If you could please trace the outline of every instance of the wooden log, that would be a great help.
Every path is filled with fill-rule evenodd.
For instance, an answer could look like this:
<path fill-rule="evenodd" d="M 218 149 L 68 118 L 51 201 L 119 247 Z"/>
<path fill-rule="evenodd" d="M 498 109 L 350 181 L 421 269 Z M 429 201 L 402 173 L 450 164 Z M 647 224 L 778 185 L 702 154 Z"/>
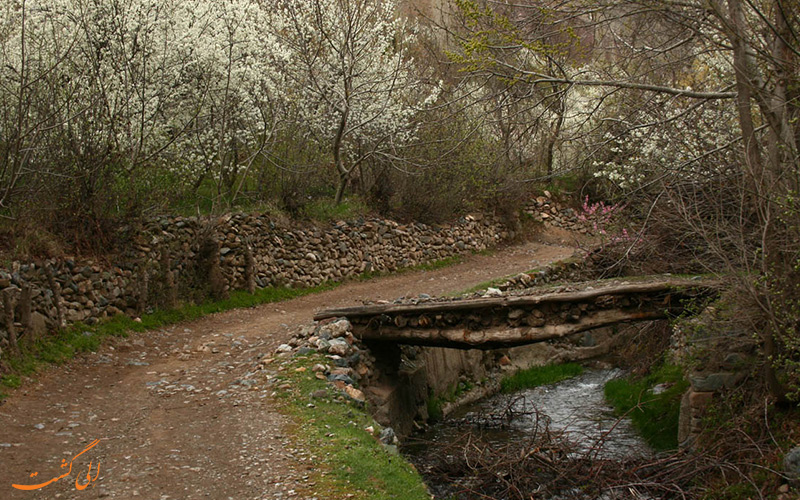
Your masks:
<path fill-rule="evenodd" d="M 5 289 L 2 293 L 2 297 L 4 316 L 4 321 L 8 337 L 9 345 L 11 350 L 15 355 L 20 353 L 18 344 L 16 328 L 14 323 L 15 319 L 12 295 L 11 290 Z"/>
<path fill-rule="evenodd" d="M 346 317 L 350 318 L 383 314 L 395 315 L 400 314 L 418 315 L 424 313 L 436 313 L 497 308 L 529 308 L 537 305 L 597 301 L 608 303 L 616 297 L 637 294 L 656 295 L 686 290 L 686 295 L 691 295 L 687 290 L 695 290 L 701 294 L 716 291 L 722 283 L 715 280 L 661 279 L 656 281 L 617 283 L 585 290 L 554 292 L 531 296 L 511 296 L 456 300 L 444 302 L 427 302 L 419 304 L 381 304 L 325 310 L 320 312 L 313 317 L 317 321 L 334 317 Z"/>
<path fill-rule="evenodd" d="M 537 343 L 560 338 L 593 329 L 624 322 L 652 320 L 667 317 L 664 309 L 648 311 L 604 310 L 582 317 L 579 321 L 572 323 L 546 324 L 540 327 L 492 327 L 476 330 L 465 328 L 438 329 L 400 328 L 390 325 L 382 325 L 377 328 L 358 326 L 354 327 L 354 335 L 362 340 L 373 341 L 383 341 L 396 343 L 465 349 L 492 349 Z"/>

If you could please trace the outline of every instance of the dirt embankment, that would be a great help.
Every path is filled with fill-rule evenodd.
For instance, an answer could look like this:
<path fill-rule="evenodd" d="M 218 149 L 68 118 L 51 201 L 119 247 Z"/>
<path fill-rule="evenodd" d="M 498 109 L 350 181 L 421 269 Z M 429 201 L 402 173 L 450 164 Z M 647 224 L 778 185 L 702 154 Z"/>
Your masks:
<path fill-rule="evenodd" d="M 260 357 L 288 340 L 289 326 L 310 322 L 315 310 L 359 304 L 362 299 L 386 300 L 423 293 L 435 295 L 466 289 L 483 281 L 536 268 L 573 254 L 567 234 L 550 235 L 549 244 L 531 243 L 505 248 L 490 256 L 475 255 L 452 267 L 346 284 L 334 290 L 285 302 L 210 316 L 194 322 L 132 336 L 49 371 L 17 391 L 0 406 L 0 499 L 48 498 L 249 499 L 303 497 L 315 488 L 309 475 L 319 461 L 312 450 L 299 449 L 293 445 L 285 417 L 275 410 L 270 389 L 244 379 Z M 11 485 L 41 485 L 55 479 L 52 483 L 26 492 Z"/>

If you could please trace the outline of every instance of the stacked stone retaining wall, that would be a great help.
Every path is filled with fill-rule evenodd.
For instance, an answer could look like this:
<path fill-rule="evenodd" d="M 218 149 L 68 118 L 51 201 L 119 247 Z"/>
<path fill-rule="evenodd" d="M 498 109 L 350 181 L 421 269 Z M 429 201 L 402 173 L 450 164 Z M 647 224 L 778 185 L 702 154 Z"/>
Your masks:
<path fill-rule="evenodd" d="M 461 254 L 490 248 L 509 236 L 499 220 L 481 215 L 467 216 L 449 225 L 434 226 L 417 223 L 405 224 L 374 218 L 301 228 L 277 221 L 265 215 L 235 214 L 216 219 L 189 217 L 160 217 L 141 227 L 126 227 L 119 230 L 120 240 L 125 242 L 112 263 L 66 258 L 42 262 L 15 262 L 0 271 L 0 291 L 10 299 L 14 313 L 12 318 L 6 313 L 0 325 L 0 347 L 9 346 L 9 318 L 16 336 L 79 321 L 90 322 L 117 314 L 137 315 L 157 307 L 169 307 L 179 301 L 200 298 L 203 292 L 224 295 L 228 290 L 276 286 L 307 287 L 355 276 L 367 272 L 389 272 Z"/>

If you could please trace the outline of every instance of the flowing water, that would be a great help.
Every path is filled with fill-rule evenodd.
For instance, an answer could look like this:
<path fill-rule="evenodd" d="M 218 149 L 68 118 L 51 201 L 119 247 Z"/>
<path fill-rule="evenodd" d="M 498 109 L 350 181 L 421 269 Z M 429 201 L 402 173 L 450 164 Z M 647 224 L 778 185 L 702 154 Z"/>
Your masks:
<path fill-rule="evenodd" d="M 588 456 L 603 460 L 616 460 L 650 455 L 651 451 L 635 431 L 627 419 L 618 419 L 604 399 L 603 388 L 605 382 L 621 374 L 620 370 L 590 370 L 577 377 L 554 384 L 521 391 L 508 395 L 500 394 L 467 406 L 445 420 L 432 426 L 425 435 L 403 447 L 403 452 L 426 477 L 436 498 L 450 498 L 459 487 L 450 480 L 435 477 L 435 471 L 444 462 L 458 460 L 464 456 L 464 447 L 459 443 L 472 442 L 473 436 L 480 436 L 481 443 L 500 448 L 515 443 L 542 443 L 551 441 L 542 436 L 556 436 L 556 442 L 569 443 L 567 457 Z"/>

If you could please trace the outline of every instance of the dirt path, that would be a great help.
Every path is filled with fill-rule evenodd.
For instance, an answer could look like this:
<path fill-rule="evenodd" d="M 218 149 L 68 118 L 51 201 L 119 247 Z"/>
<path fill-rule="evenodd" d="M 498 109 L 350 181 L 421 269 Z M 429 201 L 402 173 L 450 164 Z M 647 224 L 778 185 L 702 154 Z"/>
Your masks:
<path fill-rule="evenodd" d="M 391 299 L 423 293 L 435 295 L 462 290 L 494 278 L 531 269 L 571 255 L 574 249 L 562 246 L 530 243 L 501 250 L 491 256 L 471 256 L 458 265 L 436 271 L 418 272 L 347 284 L 334 290 L 281 303 L 213 315 L 194 322 L 131 336 L 48 372 L 15 393 L 0 406 L 0 499 L 56 498 L 231 499 L 263 499 L 299 497 L 299 490 L 307 491 L 310 471 L 315 467 L 314 451 L 295 449 L 286 433 L 286 419 L 272 408 L 271 390 L 243 379 L 261 356 L 288 340 L 289 325 L 310 323 L 315 310 L 353 305 L 364 299 Z M 65 474 L 70 474 L 36 490 L 22 491 L 11 485 L 39 485 Z"/>

